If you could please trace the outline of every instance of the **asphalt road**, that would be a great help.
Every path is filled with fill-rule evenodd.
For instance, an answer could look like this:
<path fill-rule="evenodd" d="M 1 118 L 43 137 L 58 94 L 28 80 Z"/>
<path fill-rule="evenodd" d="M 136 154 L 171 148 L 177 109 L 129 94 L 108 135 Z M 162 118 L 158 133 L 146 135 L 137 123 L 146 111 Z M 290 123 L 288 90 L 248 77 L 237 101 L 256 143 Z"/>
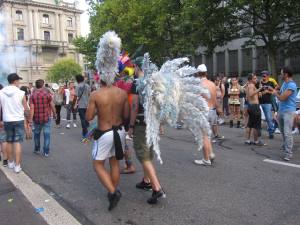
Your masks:
<path fill-rule="evenodd" d="M 123 196 L 117 208 L 111 212 L 107 211 L 108 204 L 106 196 L 106 191 L 99 182 L 92 168 L 90 145 L 80 144 L 80 128 L 73 128 L 69 130 L 53 128 L 52 145 L 49 159 L 33 154 L 33 141 L 24 142 L 23 161 L 23 171 L 49 193 L 67 210 L 83 224 L 90 225 L 108 225 L 112 224 L 125 225 L 235 225 L 298 225 L 300 220 L 300 168 L 296 168 L 264 162 L 263 159 L 272 159 L 280 161 L 281 153 L 279 149 L 281 144 L 281 137 L 277 135 L 270 143 L 267 139 L 268 146 L 262 147 L 244 146 L 243 141 L 243 129 L 221 127 L 221 133 L 227 138 L 221 142 L 214 144 L 214 150 L 217 156 L 216 161 L 212 167 L 203 167 L 193 164 L 193 160 L 201 157 L 201 153 L 196 150 L 196 145 L 191 134 L 187 131 L 168 128 L 160 143 L 164 165 L 156 164 L 159 177 L 167 196 L 154 206 L 150 206 L 145 202 L 152 193 L 136 189 L 134 185 L 142 179 L 142 171 L 138 162 L 134 159 L 138 171 L 132 175 L 122 175 L 120 185 Z M 291 162 L 300 166 L 300 139 L 298 134 L 295 139 L 296 144 L 294 158 Z"/>

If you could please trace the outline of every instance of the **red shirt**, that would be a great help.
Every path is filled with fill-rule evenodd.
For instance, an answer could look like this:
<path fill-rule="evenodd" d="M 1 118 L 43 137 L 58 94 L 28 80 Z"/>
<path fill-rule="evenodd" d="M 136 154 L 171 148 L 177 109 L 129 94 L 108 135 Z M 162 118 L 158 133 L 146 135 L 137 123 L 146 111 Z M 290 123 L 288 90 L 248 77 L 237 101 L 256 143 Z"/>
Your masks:
<path fill-rule="evenodd" d="M 50 104 L 52 100 L 51 93 L 46 88 L 43 88 L 39 89 L 35 89 L 32 94 L 30 98 L 30 104 L 33 105 L 34 105 L 34 112 L 33 121 L 38 124 L 42 124 L 48 122 L 51 115 L 51 108 Z"/>

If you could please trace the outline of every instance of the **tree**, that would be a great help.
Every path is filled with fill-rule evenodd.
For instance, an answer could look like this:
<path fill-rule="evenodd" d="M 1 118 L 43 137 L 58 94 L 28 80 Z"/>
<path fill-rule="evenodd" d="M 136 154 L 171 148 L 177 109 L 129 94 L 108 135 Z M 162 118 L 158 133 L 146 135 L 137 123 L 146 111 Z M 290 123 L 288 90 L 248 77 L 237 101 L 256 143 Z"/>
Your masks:
<path fill-rule="evenodd" d="M 64 82 L 67 80 L 69 80 L 76 75 L 82 73 L 82 69 L 81 66 L 72 59 L 68 58 L 65 58 L 60 60 L 52 66 L 51 67 L 48 72 L 47 80 L 58 83 L 60 82 Z"/>

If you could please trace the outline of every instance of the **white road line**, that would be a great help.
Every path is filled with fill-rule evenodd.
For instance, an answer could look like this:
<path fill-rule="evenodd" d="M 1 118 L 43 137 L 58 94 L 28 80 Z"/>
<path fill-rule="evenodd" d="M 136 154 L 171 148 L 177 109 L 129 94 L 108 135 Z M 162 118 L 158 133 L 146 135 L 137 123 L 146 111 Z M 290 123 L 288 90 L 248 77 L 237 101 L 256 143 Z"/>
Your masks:
<path fill-rule="evenodd" d="M 265 162 L 276 164 L 283 165 L 296 168 L 300 168 L 300 165 L 294 164 L 292 163 L 288 163 L 274 160 L 266 159 L 262 160 Z"/>
<path fill-rule="evenodd" d="M 15 185 L 15 187 L 19 189 L 33 206 L 35 208 L 39 208 L 43 207 L 44 211 L 40 213 L 44 220 L 50 225 L 80 225 L 80 223 L 68 212 L 53 198 L 44 190 L 37 184 L 32 181 L 30 177 L 29 177 L 23 172 L 16 174 L 11 169 L 5 168 L 1 166 L 0 168 L 11 182 Z M 50 201 L 45 202 L 45 201 L 50 199 Z"/>

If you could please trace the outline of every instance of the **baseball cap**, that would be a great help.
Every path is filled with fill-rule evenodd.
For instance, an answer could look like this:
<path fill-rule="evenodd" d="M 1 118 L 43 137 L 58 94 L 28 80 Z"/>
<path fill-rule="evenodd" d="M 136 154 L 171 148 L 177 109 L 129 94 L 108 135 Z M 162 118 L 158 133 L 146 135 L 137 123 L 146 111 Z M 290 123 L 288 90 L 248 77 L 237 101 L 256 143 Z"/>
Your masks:
<path fill-rule="evenodd" d="M 266 75 L 269 76 L 270 75 L 269 71 L 265 70 L 266 71 L 262 71 L 261 74 L 262 76 Z"/>
<path fill-rule="evenodd" d="M 9 84 L 10 82 L 10 84 L 17 80 L 22 80 L 21 76 L 20 78 L 19 75 L 15 73 L 12 73 L 8 75 L 7 78 Z"/>
<path fill-rule="evenodd" d="M 207 72 L 207 68 L 205 64 L 201 64 L 196 68 L 200 71 L 198 72 Z"/>

